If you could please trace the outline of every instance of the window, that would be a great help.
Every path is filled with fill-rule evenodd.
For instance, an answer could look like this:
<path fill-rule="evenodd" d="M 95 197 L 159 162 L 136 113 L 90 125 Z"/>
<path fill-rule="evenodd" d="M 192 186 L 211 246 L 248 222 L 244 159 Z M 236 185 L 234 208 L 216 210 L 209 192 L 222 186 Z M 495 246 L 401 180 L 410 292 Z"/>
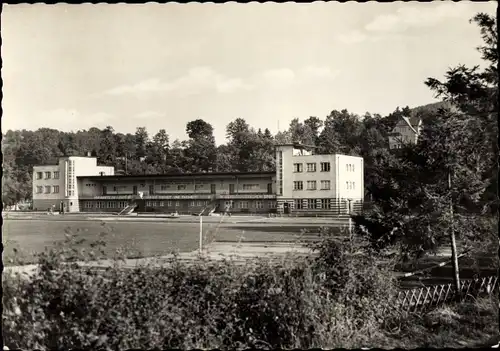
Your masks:
<path fill-rule="evenodd" d="M 307 163 L 307 172 L 316 172 L 316 163 Z"/>
<path fill-rule="evenodd" d="M 263 207 L 263 202 L 261 201 L 256 201 L 256 202 L 255 204 L 257 209 L 262 209 Z"/>
<path fill-rule="evenodd" d="M 203 205 L 202 201 L 197 201 L 197 206 L 202 206 Z"/>
<path fill-rule="evenodd" d="M 321 208 L 324 209 L 330 209 L 330 200 L 328 199 L 322 199 L 321 202 Z"/>
<path fill-rule="evenodd" d="M 177 189 L 180 190 L 185 190 L 186 189 L 186 185 L 185 184 L 181 184 L 177 186 Z"/>
<path fill-rule="evenodd" d="M 51 172 L 45 172 L 45 179 L 51 179 Z"/>
<path fill-rule="evenodd" d="M 41 186 L 37 186 L 37 188 L 36 193 L 40 193 L 39 194 L 43 192 L 43 187 Z"/>
<path fill-rule="evenodd" d="M 59 186 L 55 185 L 57 186 L 53 186 L 53 191 L 51 192 L 55 193 L 59 193 Z"/>
<path fill-rule="evenodd" d="M 321 190 L 330 190 L 330 180 L 322 180 L 321 183 Z"/>
<path fill-rule="evenodd" d="M 303 171 L 303 164 L 301 163 L 295 163 L 294 166 L 294 172 L 299 173 Z"/>
<path fill-rule="evenodd" d="M 196 184 L 195 186 L 195 190 L 203 189 L 204 185 L 202 184 Z"/>
<path fill-rule="evenodd" d="M 93 206 L 92 202 L 88 201 L 86 201 L 85 204 L 85 208 L 92 208 Z"/>
<path fill-rule="evenodd" d="M 316 190 L 316 181 L 307 181 L 307 190 Z"/>
<path fill-rule="evenodd" d="M 316 200 L 314 199 L 308 199 L 308 208 L 311 209 L 315 209 L 316 207 Z"/>
<path fill-rule="evenodd" d="M 278 206 L 277 205 L 276 201 L 269 201 L 268 204 L 269 209 L 274 209 Z"/>
<path fill-rule="evenodd" d="M 190 204 L 191 207 L 197 206 L 196 205 L 195 201 L 191 201 Z"/>
<path fill-rule="evenodd" d="M 352 169 L 353 173 L 355 170 L 355 166 L 356 165 L 352 164 Z"/>
<path fill-rule="evenodd" d="M 248 206 L 248 201 L 240 201 L 239 203 L 239 207 L 242 209 L 246 209 L 250 206 Z"/>
<path fill-rule="evenodd" d="M 259 184 L 243 184 L 243 190 L 256 190 L 260 188 Z"/>
<path fill-rule="evenodd" d="M 172 201 L 168 201 L 167 204 L 168 207 L 172 207 Z"/>
<path fill-rule="evenodd" d="M 328 162 L 321 162 L 321 172 L 330 172 L 330 163 Z"/>
<path fill-rule="evenodd" d="M 53 174 L 53 178 L 55 179 L 59 179 L 60 175 L 60 172 L 58 171 L 54 171 Z"/>
<path fill-rule="evenodd" d="M 50 193 L 51 187 L 52 186 L 45 186 L 45 193 L 48 194 Z"/>
<path fill-rule="evenodd" d="M 117 187 L 115 185 L 113 188 L 114 193 L 115 192 L 117 191 Z"/>
<path fill-rule="evenodd" d="M 346 164 L 346 171 L 349 171 L 349 164 Z"/>
<path fill-rule="evenodd" d="M 37 177 L 35 178 L 40 179 L 44 178 L 43 177 L 43 173 L 41 172 L 37 172 Z"/>
<path fill-rule="evenodd" d="M 160 201 L 159 204 L 160 207 L 164 207 L 164 201 Z"/>
<path fill-rule="evenodd" d="M 346 181 L 346 189 L 349 189 L 349 183 L 350 182 Z"/>
<path fill-rule="evenodd" d="M 176 201 L 175 204 L 176 207 L 179 207 L 180 205 L 180 201 Z"/>
<path fill-rule="evenodd" d="M 295 200 L 295 209 L 299 209 L 297 210 L 303 209 L 303 204 L 302 200 Z"/>
<path fill-rule="evenodd" d="M 160 186 L 161 191 L 164 191 L 168 189 L 169 187 L 169 185 L 161 185 L 161 188 Z"/>
<path fill-rule="evenodd" d="M 294 190 L 303 190 L 303 182 L 301 181 L 294 181 Z"/>
<path fill-rule="evenodd" d="M 352 182 L 352 189 L 355 190 L 355 182 Z"/>
<path fill-rule="evenodd" d="M 107 201 L 107 208 L 114 208 L 115 206 L 114 202 L 109 201 L 108 203 Z"/>

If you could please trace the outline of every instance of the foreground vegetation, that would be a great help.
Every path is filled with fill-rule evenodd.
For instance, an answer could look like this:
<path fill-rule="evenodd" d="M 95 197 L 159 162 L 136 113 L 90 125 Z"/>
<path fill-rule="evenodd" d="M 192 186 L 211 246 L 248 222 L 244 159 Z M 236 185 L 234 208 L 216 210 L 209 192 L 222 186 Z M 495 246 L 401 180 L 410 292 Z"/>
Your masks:
<path fill-rule="evenodd" d="M 498 302 L 483 299 L 476 302 L 444 307 L 426 315 L 406 315 L 391 308 L 391 300 L 396 292 L 391 263 L 382 263 L 367 243 L 358 237 L 340 242 L 325 230 L 323 239 L 313 245 L 319 256 L 313 258 L 285 258 L 280 263 L 264 261 L 254 262 L 241 266 L 228 262 L 214 263 L 200 260 L 189 266 L 173 258 L 168 266 L 156 264 L 129 269 L 120 268 L 120 257 L 115 258 L 113 267 L 100 271 L 75 264 L 63 264 L 69 260 L 93 260 L 105 257 L 105 241 L 93 242 L 91 251 L 73 249 L 76 238 L 69 236 L 65 243 L 49 250 L 39 256 L 39 270 L 29 278 L 16 275 L 4 276 L 4 303 L 3 326 L 5 344 L 10 348 L 36 349 L 71 348 L 223 348 L 326 348 L 456 346 L 459 340 L 472 344 L 485 342 L 498 332 Z"/>

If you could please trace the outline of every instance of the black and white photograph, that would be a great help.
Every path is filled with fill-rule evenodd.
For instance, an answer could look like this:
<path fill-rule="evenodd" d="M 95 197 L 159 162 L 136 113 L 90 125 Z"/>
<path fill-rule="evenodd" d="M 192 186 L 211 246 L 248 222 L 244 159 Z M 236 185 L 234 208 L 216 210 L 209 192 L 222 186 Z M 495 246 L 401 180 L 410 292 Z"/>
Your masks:
<path fill-rule="evenodd" d="M 98 349 L 103 350 L 148 349 L 337 349 L 498 348 L 500 341 L 499 313 L 498 152 L 498 41 L 497 1 L 351 2 L 320 1 L 307 3 L 221 3 L 67 4 L 3 4 L 1 16 L 2 142 L 2 350 Z"/>

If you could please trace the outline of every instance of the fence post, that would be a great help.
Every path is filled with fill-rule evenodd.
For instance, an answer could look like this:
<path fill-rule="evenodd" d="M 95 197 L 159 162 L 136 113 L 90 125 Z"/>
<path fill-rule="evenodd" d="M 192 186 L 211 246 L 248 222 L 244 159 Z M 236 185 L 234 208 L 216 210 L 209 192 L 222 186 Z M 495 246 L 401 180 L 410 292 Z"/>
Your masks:
<path fill-rule="evenodd" d="M 203 237 L 202 222 L 202 218 L 203 218 L 200 214 L 199 233 L 199 252 L 200 256 L 202 254 L 203 244 Z"/>

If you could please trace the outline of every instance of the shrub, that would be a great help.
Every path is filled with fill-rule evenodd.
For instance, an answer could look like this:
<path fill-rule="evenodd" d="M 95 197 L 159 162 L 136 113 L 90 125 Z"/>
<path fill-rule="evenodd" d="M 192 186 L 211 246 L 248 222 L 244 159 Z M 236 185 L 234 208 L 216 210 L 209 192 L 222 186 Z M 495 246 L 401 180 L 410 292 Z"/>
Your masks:
<path fill-rule="evenodd" d="M 355 240 L 338 243 L 324 230 L 324 238 L 314 247 L 319 253 L 318 259 L 290 258 L 278 264 L 263 260 L 239 266 L 229 261 L 217 262 L 197 261 L 190 265 L 181 262 L 174 257 L 168 265 L 155 262 L 130 269 L 123 268 L 120 254 L 113 258 L 113 265 L 102 271 L 78 262 L 104 258 L 103 240 L 95 245 L 91 252 L 71 249 L 72 237 L 65 244 L 39 256 L 39 268 L 31 278 L 14 275 L 4 277 L 4 332 L 6 344 L 11 348 L 36 349 L 69 348 L 105 348 L 109 349 L 142 348 L 269 348 L 357 347 L 369 344 L 370 339 L 381 333 L 381 325 L 392 290 L 389 270 L 378 262 L 366 245 Z"/>

